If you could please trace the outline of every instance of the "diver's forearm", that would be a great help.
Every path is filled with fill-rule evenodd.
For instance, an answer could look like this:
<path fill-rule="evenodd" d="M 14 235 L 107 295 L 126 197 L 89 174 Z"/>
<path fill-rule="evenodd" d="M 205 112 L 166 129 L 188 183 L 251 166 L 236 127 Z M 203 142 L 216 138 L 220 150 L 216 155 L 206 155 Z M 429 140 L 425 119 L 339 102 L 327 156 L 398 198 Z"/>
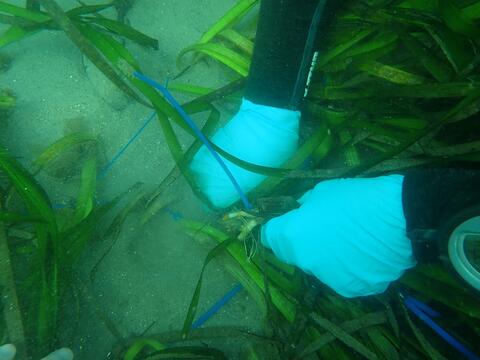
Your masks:
<path fill-rule="evenodd" d="M 296 105 L 291 105 L 299 72 L 310 27 L 315 10 L 318 4 L 318 0 L 262 0 L 253 57 L 245 92 L 245 98 L 255 103 L 282 108 L 291 108 L 295 109 Z M 305 83 L 307 79 L 301 81 Z"/>

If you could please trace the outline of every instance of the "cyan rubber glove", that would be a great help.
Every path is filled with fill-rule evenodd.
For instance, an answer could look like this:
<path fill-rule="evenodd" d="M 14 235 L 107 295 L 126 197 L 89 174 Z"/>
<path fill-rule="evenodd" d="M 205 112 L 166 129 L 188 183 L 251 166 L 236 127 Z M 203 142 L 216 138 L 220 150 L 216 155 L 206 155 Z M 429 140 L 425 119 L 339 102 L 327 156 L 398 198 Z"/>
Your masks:
<path fill-rule="evenodd" d="M 239 112 L 222 128 L 210 140 L 219 147 L 240 159 L 259 165 L 274 167 L 279 167 L 294 154 L 297 148 L 300 112 L 256 104 L 243 98 Z M 205 146 L 202 146 L 194 157 L 190 167 L 202 192 L 206 195 L 215 207 L 224 208 L 239 200 L 239 196 L 229 178 Z M 246 170 L 230 162 L 222 157 L 243 191 L 247 193 L 267 177 Z"/>
<path fill-rule="evenodd" d="M 372 295 L 384 292 L 392 281 L 396 280 L 408 269 L 415 265 L 411 243 L 406 234 L 406 222 L 403 211 L 402 200 L 402 191 L 403 175 L 390 175 L 374 178 L 337 179 L 321 182 L 299 199 L 300 207 L 281 216 L 270 220 L 263 226 L 261 240 L 264 245 L 270 248 L 280 260 L 293 265 L 316 277 L 339 294 L 348 297 Z"/>
<path fill-rule="evenodd" d="M 73 360 L 74 356 L 72 351 L 68 348 L 61 348 L 51 353 L 45 357 L 40 360 Z"/>
<path fill-rule="evenodd" d="M 73 360 L 74 355 L 72 351 L 68 348 L 61 348 L 49 354 L 45 357 L 40 360 Z M 6 344 L 1 346 L 0 347 L 0 360 L 14 360 L 16 353 L 16 347 L 12 344 Z"/>
<path fill-rule="evenodd" d="M 7 344 L 0 346 L 0 360 L 13 360 L 16 354 L 16 349 L 14 345 L 12 344 Z"/>

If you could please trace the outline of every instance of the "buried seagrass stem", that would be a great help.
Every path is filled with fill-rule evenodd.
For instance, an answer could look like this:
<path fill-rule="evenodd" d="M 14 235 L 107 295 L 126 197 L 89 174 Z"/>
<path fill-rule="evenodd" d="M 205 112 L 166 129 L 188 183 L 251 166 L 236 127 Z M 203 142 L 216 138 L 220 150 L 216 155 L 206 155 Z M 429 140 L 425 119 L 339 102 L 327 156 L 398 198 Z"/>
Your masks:
<path fill-rule="evenodd" d="M 5 320 L 8 337 L 8 341 L 14 343 L 17 349 L 17 358 L 22 359 L 26 359 L 26 349 L 25 334 L 16 290 L 14 280 L 11 264 L 10 252 L 8 246 L 4 223 L 0 221 L 0 288 L 2 300 L 3 314 Z M 0 211 L 1 209 L 1 202 L 0 204 Z"/>

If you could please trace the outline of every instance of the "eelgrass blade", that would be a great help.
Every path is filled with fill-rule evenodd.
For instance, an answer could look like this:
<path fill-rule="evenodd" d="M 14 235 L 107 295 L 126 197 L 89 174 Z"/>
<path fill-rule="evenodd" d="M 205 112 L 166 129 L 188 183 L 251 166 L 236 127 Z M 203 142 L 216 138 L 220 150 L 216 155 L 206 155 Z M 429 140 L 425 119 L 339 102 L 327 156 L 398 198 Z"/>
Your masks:
<path fill-rule="evenodd" d="M 51 21 L 51 17 L 46 13 L 25 8 L 20 7 L 0 1 L 0 13 L 10 14 L 11 16 L 1 14 L 4 19 L 6 24 L 12 24 L 13 26 L 9 27 L 0 37 L 0 48 L 22 39 L 44 28 L 48 28 L 48 26 Z"/>
<path fill-rule="evenodd" d="M 452 69 L 443 62 L 422 43 L 413 36 L 405 32 L 406 33 L 401 33 L 401 38 L 403 42 L 406 46 L 412 53 L 422 64 L 425 68 L 437 81 L 442 82 L 446 82 L 452 79 L 453 73 Z"/>
<path fill-rule="evenodd" d="M 82 15 L 92 14 L 97 13 L 106 9 L 113 7 L 115 4 L 114 0 L 112 2 L 104 4 L 92 5 L 83 5 L 72 9 L 66 12 L 71 17 L 78 17 Z"/>
<path fill-rule="evenodd" d="M 27 358 L 26 349 L 26 342 L 24 324 L 13 271 L 12 266 L 13 262 L 11 256 L 4 225 L 2 217 L 5 213 L 2 209 L 3 204 L 0 201 L 0 286 L 2 293 L 2 318 L 6 325 L 6 331 L 10 341 L 16 345 L 18 357 L 22 357 Z"/>
<path fill-rule="evenodd" d="M 389 118 L 377 119 L 373 119 L 373 121 L 399 128 L 405 130 L 420 130 L 425 128 L 428 124 L 425 119 L 409 117 L 387 117 Z"/>
<path fill-rule="evenodd" d="M 224 353 L 216 349 L 211 347 L 191 346 L 179 346 L 157 351 L 152 353 L 148 355 L 145 359 L 152 360 L 159 360 L 163 359 L 167 360 L 184 359 L 197 359 L 220 360 L 228 360 Z"/>
<path fill-rule="evenodd" d="M 213 43 L 198 43 L 200 44 L 195 44 L 186 48 L 179 54 L 178 58 L 179 60 L 187 53 L 193 51 L 201 53 L 209 56 L 222 63 L 245 78 L 248 74 L 250 64 L 250 60 L 244 56 L 228 48 L 224 47 L 219 44 Z M 180 62 L 177 66 L 181 67 Z"/>
<path fill-rule="evenodd" d="M 174 200 L 171 196 L 164 196 L 166 190 L 181 174 L 180 167 L 185 166 L 190 162 L 195 154 L 202 145 L 201 139 L 196 138 L 192 145 L 186 151 L 181 163 L 177 164 L 162 181 L 154 192 L 150 195 L 145 208 L 145 212 L 140 220 L 140 224 L 144 225 L 157 213 Z M 202 129 L 202 133 L 206 136 L 210 136 L 220 120 L 220 112 L 212 106 L 207 105 L 207 109 L 210 108 L 211 110 L 210 114 L 205 124 Z"/>
<path fill-rule="evenodd" d="M 265 293 L 265 286 L 262 273 L 256 265 L 247 259 L 244 249 L 238 240 L 228 245 L 227 250 L 232 257 L 240 264 L 243 269 L 252 279 L 259 288 Z M 222 244 L 230 238 L 228 235 L 216 228 L 202 223 L 188 220 L 181 220 L 180 223 L 189 234 L 194 237 L 198 234 L 208 237 Z M 292 323 L 295 318 L 296 309 L 295 304 L 291 299 L 287 297 L 273 285 L 269 285 L 272 301 L 275 306 L 288 322 Z"/>
<path fill-rule="evenodd" d="M 248 39 L 236 31 L 232 29 L 226 29 L 219 33 L 219 37 L 228 41 L 233 45 L 244 52 L 250 59 L 253 53 L 254 46 L 253 42 Z"/>
<path fill-rule="evenodd" d="M 16 104 L 16 99 L 13 93 L 9 90 L 1 90 L 0 93 L 0 111 L 8 111 L 14 108 Z"/>
<path fill-rule="evenodd" d="M 274 341 L 252 332 L 250 328 L 241 326 L 208 326 L 210 327 L 198 328 L 192 330 L 189 336 L 189 340 L 193 340 L 201 342 L 206 340 L 217 339 L 244 339 L 250 341 L 260 342 L 264 344 L 272 344 Z M 129 346 L 129 345 L 134 343 L 138 339 L 149 339 L 162 344 L 167 344 L 172 347 L 177 344 L 184 344 L 184 341 L 181 337 L 181 331 L 177 330 L 172 330 L 159 333 L 150 334 L 148 337 L 144 334 L 139 337 L 132 336 L 134 337 L 131 339 L 127 339 L 123 344 L 123 348 L 118 347 L 112 352 L 115 359 L 119 358 L 124 359 L 121 356 Z"/>
<path fill-rule="evenodd" d="M 480 37 L 480 28 L 475 22 L 471 20 L 469 16 L 452 1 L 450 0 L 439 0 L 439 11 L 445 22 L 450 29 L 458 33 L 471 38 L 476 38 Z"/>
<path fill-rule="evenodd" d="M 301 166 L 304 162 L 314 151 L 319 145 L 325 137 L 327 133 L 326 133 L 325 129 L 318 129 L 296 152 L 282 167 L 293 170 Z M 270 177 L 265 179 L 262 183 L 249 193 L 250 198 L 257 198 L 269 194 L 275 186 L 276 186 L 284 179 L 281 177 Z"/>
<path fill-rule="evenodd" d="M 97 32 L 86 27 L 81 30 L 96 46 L 105 56 L 108 59 L 127 75 L 129 75 L 129 79 L 133 86 L 145 95 L 155 109 L 170 151 L 174 159 L 177 164 L 182 164 L 183 155 L 183 151 L 181 146 L 170 122 L 169 118 L 173 119 L 182 127 L 188 130 L 188 127 L 182 120 L 174 108 L 154 89 L 149 85 L 133 77 L 129 72 L 134 69 L 138 69 L 138 65 L 132 55 L 118 42 L 110 36 Z M 193 189 L 201 199 L 202 195 L 198 192 L 185 166 L 181 165 L 180 169 Z"/>
<path fill-rule="evenodd" d="M 18 26 L 12 26 L 4 32 L 0 37 L 0 48 L 20 40 L 34 33 L 33 31 L 29 31 L 22 28 Z"/>
<path fill-rule="evenodd" d="M 337 56 L 336 60 L 349 59 L 349 61 L 353 61 L 358 58 L 361 58 L 367 54 L 371 54 L 381 49 L 387 48 L 392 50 L 396 48 L 389 45 L 395 44 L 399 36 L 395 33 L 386 31 L 381 31 L 369 40 L 363 40 L 359 42 L 352 47 L 347 50 L 344 50 L 341 54 Z"/>
<path fill-rule="evenodd" d="M 41 217 L 22 214 L 14 212 L 0 210 L 0 220 L 1 222 L 12 223 L 25 223 L 44 222 L 44 221 Z"/>
<path fill-rule="evenodd" d="M 120 200 L 129 194 L 134 194 L 115 216 L 102 236 L 103 240 L 112 240 L 106 251 L 99 257 L 99 259 L 92 268 L 89 276 L 92 284 L 94 280 L 99 267 L 102 262 L 110 252 L 116 243 L 122 228 L 122 226 L 128 215 L 140 204 L 145 200 L 146 194 L 146 190 L 141 182 L 138 182 L 134 184 L 113 200 L 104 213 L 104 214 L 118 204 Z"/>
<path fill-rule="evenodd" d="M 27 20 L 37 23 L 41 23 L 50 20 L 50 16 L 47 13 L 29 9 L 11 4 L 0 0 L 0 12 L 6 13 Z"/>
<path fill-rule="evenodd" d="M 473 318 L 480 319 L 480 309 L 478 306 L 478 302 L 467 289 L 457 289 L 454 291 L 449 291 L 452 287 L 434 278 L 427 277 L 419 273 L 415 272 L 416 273 L 408 273 L 403 277 L 401 279 L 402 284 L 420 293 L 429 298 L 441 303 L 454 310 L 465 314 Z M 446 292 L 450 294 L 447 298 L 445 295 Z"/>
<path fill-rule="evenodd" d="M 316 309 L 318 315 L 339 321 L 348 321 L 359 318 L 371 311 L 368 305 L 358 300 L 352 299 L 346 299 L 339 296 L 332 292 L 327 293 L 319 299 Z M 366 341 L 364 344 L 371 350 L 375 352 L 377 356 L 392 359 L 398 359 L 399 355 L 396 349 L 398 345 L 395 340 L 391 335 L 384 327 L 375 326 L 365 328 L 363 332 L 367 336 L 362 336 Z M 334 344 L 329 344 L 326 348 L 322 348 L 320 355 L 326 356 L 325 352 L 328 348 L 329 352 Z"/>
<path fill-rule="evenodd" d="M 104 205 L 95 207 L 88 215 L 79 222 L 65 229 L 63 229 L 59 236 L 62 244 L 61 264 L 63 269 L 69 269 L 76 263 L 83 251 L 86 245 L 91 239 L 98 226 L 100 220 L 115 206 L 117 199 Z M 67 278 L 72 274 L 66 271 L 63 276 Z"/>
<path fill-rule="evenodd" d="M 424 264 L 419 264 L 415 269 L 415 273 L 419 273 L 428 278 L 431 278 L 443 283 L 456 289 L 462 292 L 466 292 L 465 286 L 460 282 L 458 280 L 454 275 L 445 268 L 439 264 L 431 263 Z"/>
<path fill-rule="evenodd" d="M 148 199 L 145 212 L 140 221 L 141 225 L 146 224 L 157 212 L 165 207 L 173 199 L 169 198 L 166 199 L 162 196 L 167 188 L 172 183 L 181 175 L 180 167 L 189 163 L 195 154 L 202 145 L 201 139 L 196 138 L 192 145 L 188 149 L 185 154 L 181 163 L 176 165 L 162 181 Z M 220 113 L 213 106 L 206 104 L 194 103 L 193 106 L 186 105 L 185 110 L 193 113 L 197 110 L 201 111 L 203 109 L 210 109 L 211 112 L 206 122 L 201 131 L 205 136 L 209 137 L 217 126 L 220 119 Z"/>
<path fill-rule="evenodd" d="M 139 71 L 139 66 L 134 56 L 118 41 L 111 36 L 105 33 L 97 31 L 92 27 L 87 25 L 82 25 L 79 29 L 82 33 L 101 53 L 108 60 L 121 72 L 123 72 L 123 64 L 126 63 L 134 69 Z"/>
<path fill-rule="evenodd" d="M 392 66 L 380 63 L 376 61 L 371 61 L 360 64 L 358 67 L 360 70 L 372 75 L 386 80 L 396 84 L 407 85 L 416 85 L 426 83 L 426 79 L 422 76 L 405 71 Z"/>
<path fill-rule="evenodd" d="M 91 62 L 113 83 L 124 93 L 138 102 L 144 104 L 144 100 L 121 78 L 115 70 L 101 55 L 88 39 L 83 36 L 81 32 L 73 22 L 68 17 L 58 4 L 53 0 L 39 0 L 44 7 L 50 14 L 54 20 L 65 32 L 70 39 Z"/>
<path fill-rule="evenodd" d="M 360 31 L 356 34 L 348 41 L 339 45 L 325 53 L 319 61 L 316 67 L 321 68 L 341 54 L 351 48 L 358 43 L 373 33 L 374 33 L 374 30 L 369 29 L 365 29 Z"/>
<path fill-rule="evenodd" d="M 58 263 L 59 259 L 58 236 L 58 230 L 55 216 L 48 197 L 43 189 L 29 173 L 12 157 L 8 153 L 4 148 L 0 147 L 0 168 L 9 178 L 10 182 L 21 196 L 30 215 L 41 218 L 44 222 L 40 223 L 34 223 L 36 231 L 36 236 L 38 243 L 38 247 L 36 257 L 36 271 L 35 276 L 38 276 L 38 285 L 40 289 L 40 299 L 32 305 L 37 309 L 37 318 L 35 324 L 37 333 L 36 334 L 39 348 L 45 347 L 52 338 L 57 319 L 58 305 Z"/>
<path fill-rule="evenodd" d="M 261 314 L 265 316 L 267 313 L 267 307 L 264 294 L 260 288 L 235 259 L 229 254 L 224 254 L 224 256 L 220 256 L 219 260 L 228 272 L 239 282 L 257 304 L 260 310 Z"/>
<path fill-rule="evenodd" d="M 159 46 L 157 40 L 146 35 L 136 30 L 128 25 L 122 23 L 117 21 L 101 17 L 92 17 L 85 18 L 85 17 L 81 19 L 91 24 L 95 24 L 103 27 L 109 31 L 113 33 L 128 39 L 140 45 L 158 50 Z"/>
<path fill-rule="evenodd" d="M 37 23 L 42 23 L 51 19 L 51 18 L 48 14 L 40 10 L 40 0 L 33 0 L 39 6 L 30 6 L 22 7 L 11 4 L 4 1 L 0 1 L 0 12 L 7 13 L 17 17 Z M 111 2 L 106 4 L 90 5 L 83 5 L 72 9 L 66 12 L 70 16 L 77 16 L 89 14 L 98 12 L 104 10 L 113 6 L 115 2 Z M 30 2 L 31 0 L 26 0 Z"/>
<path fill-rule="evenodd" d="M 469 143 L 459 144 L 450 146 L 446 146 L 432 147 L 424 152 L 432 156 L 439 157 L 446 159 L 456 157 L 460 155 L 466 155 L 475 153 L 480 152 L 480 141 L 474 141 Z"/>
<path fill-rule="evenodd" d="M 381 311 L 380 312 L 370 313 L 364 315 L 356 319 L 347 321 L 343 323 L 339 326 L 345 333 L 350 334 L 365 328 L 377 325 L 385 324 L 386 320 L 386 316 L 385 312 Z M 306 346 L 296 358 L 296 359 L 300 359 L 318 351 L 323 347 L 336 339 L 336 336 L 331 333 L 326 334 L 322 335 Z"/>
<path fill-rule="evenodd" d="M 480 2 L 478 1 L 477 1 L 467 6 L 462 9 L 463 15 L 467 17 L 471 20 L 479 19 L 480 17 Z"/>
<path fill-rule="evenodd" d="M 129 214 L 130 214 L 137 208 L 145 202 L 148 194 L 148 189 L 141 183 L 137 183 L 130 189 L 129 193 L 134 193 L 129 200 L 118 213 L 113 220 L 105 232 L 103 236 L 106 238 L 116 238 L 120 233 L 122 226 Z M 169 203 L 165 204 L 166 207 Z"/>
<path fill-rule="evenodd" d="M 310 316 L 316 325 L 320 326 L 324 330 L 328 331 L 330 333 L 349 347 L 361 354 L 366 358 L 370 360 L 375 360 L 379 358 L 372 351 L 367 348 L 360 342 L 338 326 L 314 313 L 313 312 Z"/>
<path fill-rule="evenodd" d="M 433 360 L 446 360 L 446 358 L 439 353 L 430 343 L 425 337 L 423 333 L 420 330 L 415 324 L 411 318 L 406 308 L 402 302 L 401 306 L 408 323 L 413 333 L 427 355 Z"/>
<path fill-rule="evenodd" d="M 188 95 L 202 96 L 210 93 L 214 90 L 213 89 L 205 87 L 189 84 L 185 83 L 169 82 L 168 87 L 169 90 L 173 92 L 179 92 L 184 93 Z"/>
<path fill-rule="evenodd" d="M 110 36 L 85 28 L 81 31 L 101 50 L 104 55 L 126 75 L 134 86 L 150 100 L 157 112 L 158 117 L 169 147 L 171 153 L 177 164 L 183 164 L 183 151 L 168 118 L 174 119 L 175 123 L 190 134 L 195 136 L 191 129 L 187 126 L 175 109 L 149 85 L 133 77 L 133 71 L 139 69 L 138 65 L 131 54 L 119 43 Z M 250 171 L 267 175 L 277 176 L 281 176 L 290 171 L 289 169 L 275 168 L 257 165 L 240 159 L 226 152 L 212 143 L 215 150 L 223 157 L 237 165 Z M 198 197 L 207 201 L 203 195 L 198 190 L 193 180 L 184 165 L 180 168 L 190 185 Z M 193 106 L 194 101 L 185 107 Z"/>
<path fill-rule="evenodd" d="M 230 238 L 216 245 L 208 254 L 204 261 L 194 292 L 187 313 L 183 326 L 182 331 L 182 338 L 187 338 L 188 334 L 191 329 L 192 325 L 197 309 L 200 297 L 200 293 L 203 281 L 203 276 L 205 269 L 209 262 L 217 256 L 237 239 Z"/>
<path fill-rule="evenodd" d="M 97 166 L 97 161 L 95 156 L 90 156 L 85 162 L 81 172 L 79 192 L 77 198 L 77 202 L 73 219 L 73 223 L 77 223 L 86 218 L 90 214 L 94 207 L 95 199 L 96 186 Z"/>
<path fill-rule="evenodd" d="M 200 199 L 206 200 L 204 195 L 199 192 L 186 166 L 183 151 L 179 141 L 170 121 L 171 118 L 181 127 L 191 134 L 193 133 L 177 112 L 178 111 L 152 87 L 148 84 L 138 79 L 133 76 L 133 70 L 139 68 L 133 56 L 118 42 L 108 35 L 93 31 L 92 29 L 85 28 L 81 31 L 94 43 L 101 52 L 127 76 L 132 85 L 140 91 L 151 103 L 155 110 L 168 146 L 173 158 L 193 190 Z"/>
<path fill-rule="evenodd" d="M 466 38 L 454 32 L 445 26 L 440 26 L 432 27 L 430 26 L 425 28 L 431 36 L 438 44 L 445 56 L 451 64 L 456 73 L 462 72 L 465 69 L 471 64 L 474 58 L 474 49 L 470 41 Z"/>
<path fill-rule="evenodd" d="M 19 193 L 24 201 L 31 215 L 41 217 L 49 226 L 54 233 L 56 230 L 56 225 L 55 218 L 49 198 L 43 189 L 38 183 L 17 160 L 10 156 L 6 150 L 2 147 L 0 147 L 0 169 L 8 176 L 11 183 Z"/>
<path fill-rule="evenodd" d="M 123 360 L 133 360 L 138 359 L 137 355 L 138 355 L 147 348 L 150 348 L 155 351 L 166 349 L 166 346 L 154 339 L 148 338 L 139 338 L 134 341 L 128 348 L 123 356 Z"/>
<path fill-rule="evenodd" d="M 480 96 L 475 100 L 466 105 L 460 109 L 458 111 L 455 115 L 451 117 L 448 123 L 458 122 L 459 121 L 464 120 L 480 112 Z"/>
<path fill-rule="evenodd" d="M 23 19 L 18 17 L 5 15 L 0 13 L 0 23 L 8 25 L 11 25 L 20 27 L 24 28 L 32 26 L 35 26 L 35 23 Z"/>
<path fill-rule="evenodd" d="M 220 32 L 228 30 L 248 12 L 259 0 L 241 0 L 231 9 L 206 32 L 197 43 L 183 50 L 177 57 L 177 66 L 181 68 L 181 59 L 185 53 L 194 50 L 201 54 L 210 56 L 223 63 L 244 77 L 248 74 L 249 60 L 227 48 L 220 46 L 212 41 Z M 231 32 L 227 32 L 225 36 L 235 43 L 241 48 L 249 54 L 251 45 L 247 39 L 240 39 L 241 35 L 235 35 Z M 197 62 L 201 56 L 197 56 L 192 62 Z"/>
<path fill-rule="evenodd" d="M 364 82 L 363 86 L 326 86 L 323 88 L 312 90 L 311 94 L 312 98 L 327 100 L 350 100 L 372 98 L 397 98 L 395 97 L 432 99 L 441 98 L 458 98 L 467 96 L 480 89 L 480 82 L 466 82 L 438 83 L 414 85 L 382 84 Z"/>
<path fill-rule="evenodd" d="M 295 276 L 289 276 L 279 271 L 266 262 L 265 261 L 264 266 L 257 266 L 263 270 L 271 283 L 271 284 L 275 285 L 278 289 L 287 294 L 289 294 L 294 297 L 298 296 L 300 289 L 299 282 L 295 281 Z"/>
<path fill-rule="evenodd" d="M 234 25 L 238 21 L 249 11 L 258 3 L 258 0 L 241 0 L 233 7 L 220 19 L 205 33 L 202 36 L 199 41 L 200 45 L 210 41 L 219 33 L 223 30 Z"/>
<path fill-rule="evenodd" d="M 52 28 L 52 17 L 47 13 L 32 9 L 27 9 L 0 1 L 0 18 L 0 22 L 13 25 L 0 36 L 0 48 L 14 42 L 18 41 L 43 29 L 47 29 Z M 91 14 L 105 9 L 114 5 L 112 3 L 102 5 L 82 6 L 67 11 L 66 14 L 71 18 L 79 18 L 80 15 Z M 1 14 L 2 13 L 10 14 L 11 16 Z"/>
<path fill-rule="evenodd" d="M 361 162 L 358 152 L 355 147 L 350 145 L 351 146 L 346 146 L 344 149 L 344 159 L 346 166 L 352 168 L 358 166 L 362 163 Z"/>
<path fill-rule="evenodd" d="M 187 110 L 189 106 L 193 106 L 199 103 L 204 104 L 214 102 L 212 101 L 220 100 L 229 95 L 241 90 L 246 82 L 247 79 L 241 78 L 236 80 L 232 81 L 208 94 L 204 95 L 192 100 L 187 103 L 183 105 Z"/>
<path fill-rule="evenodd" d="M 56 141 L 50 145 L 34 160 L 33 165 L 36 173 L 42 169 L 46 166 L 53 160 L 64 152 L 72 148 L 82 145 L 89 145 L 96 146 L 97 138 L 91 134 L 79 132 L 76 132 L 65 136 Z"/>

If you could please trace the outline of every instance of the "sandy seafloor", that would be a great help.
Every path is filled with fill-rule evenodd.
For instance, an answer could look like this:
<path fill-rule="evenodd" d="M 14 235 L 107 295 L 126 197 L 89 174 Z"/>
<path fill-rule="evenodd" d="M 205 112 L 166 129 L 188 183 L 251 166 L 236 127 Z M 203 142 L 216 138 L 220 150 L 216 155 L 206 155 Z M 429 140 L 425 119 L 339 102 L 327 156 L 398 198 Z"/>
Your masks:
<path fill-rule="evenodd" d="M 101 138 L 105 146 L 107 158 L 111 158 L 141 125 L 151 111 L 135 102 L 126 100 L 97 70 L 83 60 L 80 52 L 61 31 L 42 31 L 0 50 L 12 57 L 13 61 L 8 71 L 0 74 L 1 88 L 11 88 L 17 97 L 17 106 L 0 138 L 11 152 L 26 166 L 49 144 L 60 138 L 71 119 L 80 119 L 86 127 Z M 129 217 L 115 246 L 99 268 L 92 289 L 97 302 L 102 306 L 124 336 L 139 335 L 155 321 L 147 334 L 180 329 L 184 319 L 207 249 L 183 233 L 176 222 L 165 212 L 157 214 L 146 226 L 139 227 L 140 212 Z M 156 51 L 129 44 L 129 48 L 138 59 L 144 72 L 162 82 L 168 77 L 177 73 L 175 59 L 180 50 L 198 40 L 203 33 L 234 4 L 236 0 L 203 0 L 187 1 L 137 0 L 126 16 L 133 27 L 159 40 L 160 49 Z M 114 165 L 106 177 L 98 185 L 98 198 L 104 200 L 111 199 L 139 180 L 153 187 L 167 175 L 174 165 L 157 120 L 153 121 Z M 73 349 L 77 359 L 104 359 L 114 343 L 114 338 L 95 313 L 92 303 L 82 301 L 80 319 L 63 319 L 65 334 L 77 326 Z M 243 290 L 206 325 L 213 326 L 228 325 L 247 326 L 254 330 L 260 329 L 262 320 L 256 304 Z M 199 313 L 205 310 L 237 283 L 221 265 L 214 262 L 209 266 L 204 279 Z M 193 195 L 184 181 L 179 179 L 167 191 L 177 199 L 171 208 L 188 218 L 202 220 L 211 216 Z M 213 62 L 201 62 L 178 80 L 184 83 L 216 87 L 228 82 L 230 73 Z M 75 195 L 78 178 L 63 182 L 43 174 L 39 179 L 54 202 L 60 203 Z M 105 248 L 105 244 L 97 244 L 88 249 L 80 264 L 81 273 L 86 276 Z M 231 358 L 236 358 L 242 349 L 239 343 L 225 343 L 222 347 L 229 352 Z M 65 10 L 77 4 L 72 0 L 58 0 Z M 235 109 L 222 109 L 222 121 L 227 120 Z M 185 147 L 192 139 L 182 133 L 180 139 Z M 88 4 L 98 4 L 104 1 L 84 0 Z M 24 1 L 13 0 L 9 3 L 24 5 Z M 195 118 L 201 122 L 202 116 Z"/>

